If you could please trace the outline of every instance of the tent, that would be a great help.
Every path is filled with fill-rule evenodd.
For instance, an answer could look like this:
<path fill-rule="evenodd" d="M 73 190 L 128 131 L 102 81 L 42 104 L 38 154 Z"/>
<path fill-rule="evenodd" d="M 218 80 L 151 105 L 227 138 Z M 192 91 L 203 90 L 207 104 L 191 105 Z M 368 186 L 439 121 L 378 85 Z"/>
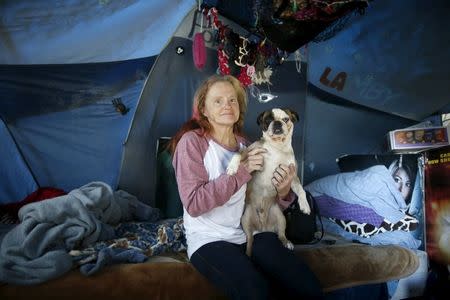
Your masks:
<path fill-rule="evenodd" d="M 193 63 L 193 35 L 201 30 L 213 33 L 205 20 L 203 29 L 197 12 L 198 2 L 191 0 L 165 1 L 129 0 L 117 1 L 102 0 L 28 1 L 7 1 L 0 2 L 0 204 L 16 203 L 40 187 L 53 187 L 68 191 L 93 181 L 103 181 L 115 189 L 124 189 L 148 204 L 155 204 L 155 195 L 157 143 L 160 138 L 172 136 L 184 121 L 191 116 L 192 96 L 198 83 L 218 69 L 217 48 L 212 35 L 207 42 L 206 64 L 200 71 Z M 294 147 L 297 154 L 304 183 L 339 171 L 334 159 L 348 153 L 366 154 L 385 152 L 386 132 L 428 120 L 438 124 L 440 115 L 450 110 L 447 92 L 450 40 L 446 22 L 447 0 L 434 1 L 432 6 L 425 1 L 399 1 L 378 0 L 369 2 L 364 14 L 350 13 L 334 32 L 314 36 L 274 69 L 269 83 L 260 85 L 249 97 L 246 132 L 251 140 L 260 136 L 255 117 L 263 110 L 274 107 L 290 107 L 298 111 L 301 121 L 295 128 Z M 248 1 L 203 1 L 216 5 L 236 32 L 249 35 L 245 22 L 251 20 Z M 261 101 L 261 92 L 278 96 L 270 101 Z"/>
<path fill-rule="evenodd" d="M 125 191 L 152 207 L 159 207 L 170 195 L 160 189 L 161 183 L 171 179 L 161 172 L 160 148 L 164 138 L 171 137 L 191 115 L 193 94 L 199 83 L 212 74 L 229 70 L 248 86 L 249 105 L 244 129 L 248 138 L 253 141 L 262 135 L 255 121 L 260 112 L 275 107 L 288 107 L 298 112 L 300 120 L 295 126 L 293 144 L 299 164 L 299 174 L 304 185 L 341 171 L 336 159 L 346 154 L 375 155 L 387 152 L 387 132 L 418 125 L 437 126 L 442 125 L 442 115 L 450 113 L 447 87 L 450 77 L 450 33 L 447 29 L 448 1 L 384 0 L 315 1 L 303 0 L 171 0 L 73 0 L 51 1 L 2 0 L 0 4 L 0 208 L 21 203 L 43 187 L 68 192 L 93 182 L 101 182 L 116 191 Z M 202 292 L 201 279 L 190 264 L 124 265 L 125 277 L 119 294 L 114 272 L 103 272 L 103 283 L 77 279 L 78 274 L 72 273 L 60 282 L 60 290 L 72 297 L 91 293 L 129 295 L 129 286 L 147 296 L 161 288 L 166 293 L 184 291 Z M 324 275 L 347 281 L 340 273 L 354 269 L 365 274 L 353 273 L 354 282 L 344 282 L 345 287 L 358 287 L 362 282 L 390 284 L 390 290 L 410 296 L 409 285 L 388 280 L 402 278 L 417 269 L 414 289 L 425 283 L 427 274 L 427 255 L 416 256 L 399 246 L 377 247 L 349 244 L 349 249 L 369 249 L 364 258 L 345 251 L 335 256 L 344 264 L 330 273 L 329 263 L 325 262 Z M 35 279 L 41 281 L 58 276 L 72 268 L 72 259 L 63 248 L 64 265 L 51 258 L 49 268 L 42 268 L 50 276 Z M 184 248 L 179 219 L 169 219 L 164 230 L 171 233 L 172 247 Z M 136 285 L 135 277 L 147 272 L 127 272 L 134 267 L 156 269 L 155 284 Z M 2 292 L 17 296 L 22 287 L 2 285 Z M 248 82 L 250 64 L 265 72 Z M 364 279 L 373 265 L 379 268 L 382 277 Z M 224 43 L 216 20 L 228 28 L 228 44 Z M 263 58 L 247 56 L 247 50 L 256 45 L 256 53 L 265 53 Z M 37 287 L 35 294 L 53 293 L 43 285 Z M 10 230 L 15 225 L 3 223 L 0 218 L 0 231 Z M 34 247 L 30 244 L 22 250 L 45 251 L 46 247 Z M 10 263 L 7 268 L 22 271 L 27 275 L 35 275 Z M 202 48 L 195 42 L 200 33 L 207 47 Z M 57 204 L 53 206 L 70 213 L 76 209 Z M 310 11 L 298 8 L 306 3 L 316 4 Z M 324 257 L 333 258 L 319 253 L 317 266 L 322 267 Z M 393 249 L 403 250 L 401 258 L 388 252 Z M 223 52 L 235 59 L 224 64 Z M 183 290 L 167 283 L 187 284 Z M 386 272 L 393 269 L 397 275 L 386 277 Z M 183 280 L 173 279 L 181 273 Z M 164 247 L 156 238 L 154 244 Z M 191 292 L 191 298 L 202 298 Z M 0 260 L 5 265 L 11 261 Z M 400 267 L 409 263 L 409 268 Z"/>

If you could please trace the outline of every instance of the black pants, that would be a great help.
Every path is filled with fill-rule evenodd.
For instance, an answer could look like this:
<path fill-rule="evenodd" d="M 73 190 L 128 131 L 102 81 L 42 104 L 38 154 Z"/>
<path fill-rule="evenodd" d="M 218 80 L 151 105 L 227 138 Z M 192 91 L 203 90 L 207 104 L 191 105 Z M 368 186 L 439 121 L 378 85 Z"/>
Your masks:
<path fill-rule="evenodd" d="M 264 232 L 255 235 L 253 245 L 253 251 L 251 259 L 245 253 L 246 244 L 238 245 L 222 241 L 214 242 L 205 245 L 198 249 L 191 257 L 191 264 L 213 284 L 220 289 L 231 299 L 251 299 L 260 300 L 272 298 L 279 299 L 323 299 L 322 289 L 318 280 L 306 264 L 292 251 L 284 247 L 274 232 Z"/>

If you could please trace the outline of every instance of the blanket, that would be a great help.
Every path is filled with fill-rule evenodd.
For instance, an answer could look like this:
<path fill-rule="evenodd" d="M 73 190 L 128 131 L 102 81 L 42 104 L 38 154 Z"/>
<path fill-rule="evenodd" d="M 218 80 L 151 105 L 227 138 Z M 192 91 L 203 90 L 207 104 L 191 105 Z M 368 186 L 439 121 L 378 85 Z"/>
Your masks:
<path fill-rule="evenodd" d="M 316 180 L 305 186 L 305 190 L 308 190 L 314 196 L 319 198 L 325 195 L 337 199 L 350 205 L 354 208 L 358 206 L 367 208 L 374 212 L 380 220 L 373 222 L 373 215 L 359 213 L 359 217 L 363 217 L 368 218 L 362 223 L 378 222 L 381 220 L 387 220 L 392 223 L 396 223 L 404 218 L 407 207 L 405 200 L 396 187 L 394 181 L 387 168 L 383 165 L 376 165 L 361 171 L 348 172 L 332 175 Z M 378 233 L 372 236 L 368 237 L 349 232 L 327 218 L 322 217 L 325 232 L 337 234 L 349 240 L 356 240 L 373 245 L 379 245 L 398 244 L 413 249 L 418 249 L 422 242 L 419 240 L 410 232 L 399 230 Z M 333 213 L 337 213 L 337 209 L 329 208 Z"/>
<path fill-rule="evenodd" d="M 371 208 L 380 216 L 388 220 L 392 223 L 396 223 L 404 217 L 407 206 L 405 200 L 396 187 L 394 181 L 387 168 L 382 165 L 377 165 L 360 171 L 341 173 L 334 175 L 327 176 L 312 182 L 305 187 L 313 196 L 317 196 L 325 194 L 334 198 L 353 204 L 357 204 Z"/>
<path fill-rule="evenodd" d="M 388 232 L 379 233 L 370 237 L 364 237 L 355 233 L 351 233 L 345 230 L 337 224 L 327 218 L 322 217 L 322 222 L 325 232 L 332 234 L 336 234 L 342 237 L 347 240 L 352 241 L 358 241 L 362 243 L 366 243 L 372 245 L 387 245 L 394 244 L 402 246 L 411 249 L 419 249 L 422 242 L 414 237 L 411 232 L 399 230 Z"/>
<path fill-rule="evenodd" d="M 102 182 L 93 182 L 70 192 L 66 195 L 26 205 L 20 209 L 19 214 L 20 223 L 5 235 L 0 246 L 0 281 L 21 284 L 37 284 L 58 277 L 70 270 L 73 264 L 72 259 L 68 252 L 78 246 L 86 246 L 99 240 L 112 239 L 115 235 L 112 225 L 133 219 L 142 220 L 157 220 L 159 216 L 159 211 L 138 201 L 137 198 L 123 191 L 113 191 L 110 186 Z"/>
<path fill-rule="evenodd" d="M 166 253 L 176 253 L 186 251 L 187 248 L 182 217 L 170 219 L 163 219 L 156 222 L 129 222 L 121 223 L 114 228 L 117 239 L 99 241 L 87 247 L 74 250 L 70 252 L 76 265 L 80 266 L 81 273 L 88 276 L 95 274 L 103 268 L 108 265 L 120 263 L 139 263 L 144 261 L 149 257 Z"/>

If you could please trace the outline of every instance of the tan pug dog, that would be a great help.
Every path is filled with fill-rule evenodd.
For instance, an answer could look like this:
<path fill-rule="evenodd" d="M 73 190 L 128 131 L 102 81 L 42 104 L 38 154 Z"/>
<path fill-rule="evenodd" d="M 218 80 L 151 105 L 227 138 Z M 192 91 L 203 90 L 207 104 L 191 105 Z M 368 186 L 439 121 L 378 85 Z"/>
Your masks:
<path fill-rule="evenodd" d="M 232 175 L 236 173 L 243 155 L 255 147 L 260 147 L 265 148 L 263 169 L 254 173 L 247 186 L 245 211 L 241 219 L 242 226 L 247 238 L 247 246 L 246 253 L 249 257 L 252 252 L 253 234 L 256 230 L 257 232 L 270 231 L 277 233 L 279 238 L 285 247 L 293 249 L 293 245 L 286 237 L 285 233 L 286 225 L 286 221 L 282 211 L 277 202 L 277 191 L 275 187 L 272 183 L 275 169 L 281 164 L 289 165 L 293 163 L 297 174 L 297 164 L 292 145 L 292 139 L 294 124 L 298 119 L 298 114 L 292 110 L 275 108 L 264 112 L 258 116 L 257 123 L 262 130 L 262 138 L 250 145 L 243 153 L 237 154 L 232 158 L 227 169 L 227 174 Z M 305 214 L 310 214 L 311 210 L 307 201 L 305 192 L 297 175 L 295 175 L 291 185 L 292 191 L 297 195 L 300 208 Z"/>

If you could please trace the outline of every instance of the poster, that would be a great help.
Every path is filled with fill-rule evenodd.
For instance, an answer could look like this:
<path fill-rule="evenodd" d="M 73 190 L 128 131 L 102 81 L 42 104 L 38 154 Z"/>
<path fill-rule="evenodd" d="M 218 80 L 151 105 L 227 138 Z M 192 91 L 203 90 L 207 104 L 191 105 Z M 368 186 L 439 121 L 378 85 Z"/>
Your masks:
<path fill-rule="evenodd" d="M 426 233 L 426 250 L 430 259 L 438 263 L 445 264 L 450 264 L 450 146 L 446 146 L 440 148 L 429 150 L 424 153 L 425 159 L 425 168 L 424 172 L 425 186 L 425 205 Z"/>
<path fill-rule="evenodd" d="M 406 230 L 412 237 L 420 242 L 419 250 L 425 250 L 425 221 L 424 204 L 423 181 L 423 163 L 422 154 L 353 154 L 341 156 L 336 161 L 341 172 L 347 172 L 360 171 L 376 165 L 384 165 L 389 171 L 394 180 L 395 185 L 404 198 L 408 209 L 404 212 L 418 221 L 418 225 Z"/>

